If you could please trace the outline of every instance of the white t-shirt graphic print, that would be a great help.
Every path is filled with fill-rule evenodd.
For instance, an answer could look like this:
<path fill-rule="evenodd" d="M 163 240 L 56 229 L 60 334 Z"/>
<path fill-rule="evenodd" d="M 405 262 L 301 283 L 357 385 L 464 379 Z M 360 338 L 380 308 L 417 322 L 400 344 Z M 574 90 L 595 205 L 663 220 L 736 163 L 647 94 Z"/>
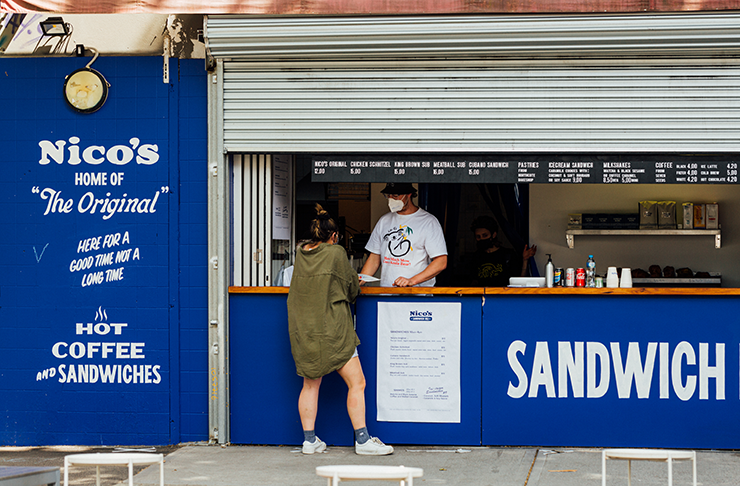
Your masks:
<path fill-rule="evenodd" d="M 432 259 L 442 255 L 447 255 L 447 251 L 442 228 L 435 217 L 419 207 L 415 213 L 407 215 L 402 215 L 395 213 L 387 213 L 380 218 L 373 231 L 366 246 L 367 250 L 380 256 L 381 266 L 381 275 L 380 286 L 387 287 L 392 287 L 395 280 L 399 277 L 411 278 L 421 272 L 428 266 Z M 437 279 L 433 278 L 418 285 L 421 286 L 434 286 Z"/>

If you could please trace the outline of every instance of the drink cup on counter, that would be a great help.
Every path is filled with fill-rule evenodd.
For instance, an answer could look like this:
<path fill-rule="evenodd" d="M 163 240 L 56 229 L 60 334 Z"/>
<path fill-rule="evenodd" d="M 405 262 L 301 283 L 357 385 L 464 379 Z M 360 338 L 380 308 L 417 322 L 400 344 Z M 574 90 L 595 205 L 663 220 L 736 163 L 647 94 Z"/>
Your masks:
<path fill-rule="evenodd" d="M 619 287 L 619 278 L 617 268 L 612 266 L 608 268 L 606 276 L 606 288 L 615 288 Z"/>
<path fill-rule="evenodd" d="M 603 288 L 604 286 L 604 280 L 602 276 L 596 276 L 595 279 L 595 287 L 598 288 Z"/>
<path fill-rule="evenodd" d="M 632 287 L 632 283 L 631 270 L 630 268 L 622 268 L 622 272 L 619 286 L 622 288 L 630 288 Z"/>

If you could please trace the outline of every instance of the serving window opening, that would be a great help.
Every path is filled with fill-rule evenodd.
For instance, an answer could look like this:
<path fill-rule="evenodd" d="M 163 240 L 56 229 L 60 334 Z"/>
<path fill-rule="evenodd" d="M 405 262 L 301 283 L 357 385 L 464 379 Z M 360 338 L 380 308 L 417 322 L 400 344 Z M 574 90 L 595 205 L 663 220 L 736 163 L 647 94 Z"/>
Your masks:
<path fill-rule="evenodd" d="M 369 254 L 365 247 L 378 218 L 389 211 L 386 199 L 381 192 L 387 181 L 369 182 L 318 182 L 313 179 L 313 155 L 240 154 L 231 156 L 232 173 L 233 265 L 231 286 L 285 286 L 288 282 L 297 243 L 308 238 L 310 221 L 315 217 L 315 204 L 321 204 L 338 223 L 342 237 L 340 244 L 345 248 L 353 268 L 360 272 Z M 478 287 L 477 279 L 471 275 L 472 258 L 477 246 L 475 232 L 470 228 L 474 221 L 482 216 L 493 219 L 498 225 L 496 240 L 503 247 L 519 252 L 528 242 L 528 204 L 529 186 L 525 184 L 469 184 L 440 182 L 414 184 L 418 192 L 415 204 L 435 216 L 442 227 L 448 254 L 447 268 L 437 278 L 436 286 Z M 533 259 L 527 269 L 527 274 L 539 275 Z"/>

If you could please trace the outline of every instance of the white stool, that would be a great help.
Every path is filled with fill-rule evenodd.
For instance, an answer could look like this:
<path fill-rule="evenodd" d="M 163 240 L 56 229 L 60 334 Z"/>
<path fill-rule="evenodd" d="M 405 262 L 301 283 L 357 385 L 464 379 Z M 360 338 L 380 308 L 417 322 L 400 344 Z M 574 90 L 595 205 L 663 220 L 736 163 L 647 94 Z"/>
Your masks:
<path fill-rule="evenodd" d="M 100 466 L 115 466 L 124 465 L 128 466 L 129 476 L 129 486 L 133 486 L 133 465 L 150 465 L 159 463 L 160 467 L 160 486 L 164 486 L 163 459 L 163 454 L 147 453 L 90 453 L 88 454 L 77 454 L 65 456 L 64 463 L 64 486 L 68 485 L 68 470 L 69 466 L 96 466 L 96 486 L 100 486 Z"/>
<path fill-rule="evenodd" d="M 348 465 L 332 465 L 330 466 L 320 466 L 316 467 L 316 474 L 322 477 L 328 478 L 328 486 L 338 486 L 339 482 L 343 480 L 382 480 L 399 481 L 401 485 L 413 486 L 413 478 L 417 478 L 423 476 L 423 469 L 419 468 L 399 466 Z"/>
<path fill-rule="evenodd" d="M 692 460 L 693 466 L 693 486 L 697 486 L 696 455 L 695 451 L 670 450 L 652 449 L 606 449 L 602 451 L 602 486 L 606 486 L 606 459 L 624 460 L 628 460 L 628 485 L 631 486 L 631 460 L 640 460 L 664 462 L 668 462 L 668 485 L 672 485 L 672 461 Z"/>

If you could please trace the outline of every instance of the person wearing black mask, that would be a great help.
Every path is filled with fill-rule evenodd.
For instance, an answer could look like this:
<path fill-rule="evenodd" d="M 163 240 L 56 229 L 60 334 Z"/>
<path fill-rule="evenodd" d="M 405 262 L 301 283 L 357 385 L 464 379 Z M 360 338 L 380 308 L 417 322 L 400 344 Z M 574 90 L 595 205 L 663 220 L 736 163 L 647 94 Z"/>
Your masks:
<path fill-rule="evenodd" d="M 527 271 L 527 261 L 536 254 L 536 244 L 531 247 L 526 244 L 521 255 L 517 254 L 514 250 L 502 247 L 497 238 L 498 224 L 491 216 L 480 216 L 473 221 L 471 228 L 475 236 L 477 249 L 472 258 L 471 279 L 473 285 L 491 287 L 500 287 L 507 286 L 511 277 L 525 276 Z"/>

